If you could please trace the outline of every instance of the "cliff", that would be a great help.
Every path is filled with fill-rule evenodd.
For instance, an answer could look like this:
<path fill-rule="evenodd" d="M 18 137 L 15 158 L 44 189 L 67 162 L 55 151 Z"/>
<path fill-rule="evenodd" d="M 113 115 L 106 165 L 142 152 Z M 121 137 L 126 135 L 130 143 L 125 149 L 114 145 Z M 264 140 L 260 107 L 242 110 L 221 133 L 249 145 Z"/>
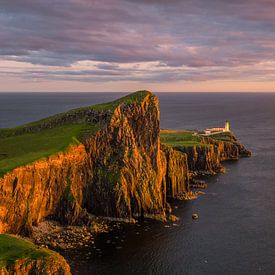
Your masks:
<path fill-rule="evenodd" d="M 121 104 L 115 109 L 109 122 L 105 128 L 99 131 L 96 135 L 85 142 L 86 150 L 89 157 L 90 177 L 87 183 L 85 191 L 86 195 L 84 205 L 88 211 L 97 215 L 131 219 L 132 217 L 149 216 L 164 217 L 165 203 L 165 195 L 163 182 L 164 172 L 160 148 L 159 125 L 159 111 L 157 98 L 150 93 L 146 93 L 140 102 L 132 104 Z"/>
<path fill-rule="evenodd" d="M 55 219 L 65 224 L 77 224 L 86 223 L 89 214 L 130 220 L 140 217 L 147 217 L 164 220 L 169 207 L 166 200 L 172 198 L 182 198 L 190 192 L 189 181 L 190 175 L 203 174 L 213 174 L 223 170 L 221 162 L 228 159 L 236 159 L 248 153 L 242 145 L 238 144 L 234 137 L 221 137 L 226 140 L 199 137 L 188 131 L 159 131 L 160 115 L 157 98 L 150 92 L 140 91 L 110 103 L 81 108 L 53 116 L 43 120 L 12 129 L 3 129 L 0 133 L 0 147 L 11 148 L 5 155 L 5 159 L 0 161 L 0 165 L 8 163 L 2 170 L 3 175 L 0 179 L 0 233 L 31 234 L 33 226 L 47 218 Z M 27 153 L 14 152 L 14 144 L 10 141 L 15 141 L 20 147 L 28 149 Z M 164 144 L 160 144 L 160 135 Z"/>
<path fill-rule="evenodd" d="M 197 146 L 192 146 L 184 147 L 186 146 L 181 146 L 173 147 L 177 150 L 181 152 L 186 153 L 188 160 L 188 164 L 189 172 L 193 175 L 212 175 L 223 171 L 223 167 L 221 164 L 221 160 L 219 156 L 219 152 L 220 152 L 218 148 L 212 145 L 199 145 Z"/>
<path fill-rule="evenodd" d="M 37 247 L 30 242 L 18 237 L 10 235 L 0 235 L 0 275 L 16 274 L 20 275 L 31 274 L 54 274 L 67 275 L 71 274 L 70 268 L 66 262 L 63 257 L 56 253 L 47 249 L 41 249 Z"/>
<path fill-rule="evenodd" d="M 178 151 L 169 146 L 162 144 L 161 149 L 165 156 L 166 163 L 165 167 L 166 167 L 165 177 L 166 193 L 166 198 L 180 198 L 185 194 L 190 191 L 189 184 L 189 175 L 188 158 L 187 154 Z"/>
<path fill-rule="evenodd" d="M 214 135 L 207 137 L 199 135 L 195 132 L 186 131 L 162 130 L 161 134 L 163 142 L 173 147 L 173 149 L 186 154 L 187 158 L 189 173 L 192 175 L 212 175 L 225 171 L 222 162 L 228 160 L 237 160 L 241 157 L 250 157 L 252 153 L 245 149 L 245 147 L 237 141 L 236 137 L 230 132 L 219 135 Z"/>
<path fill-rule="evenodd" d="M 102 111 L 106 110 L 108 115 L 101 114 L 102 120 L 97 120 L 96 130 L 81 137 L 81 141 L 69 145 L 65 150 L 11 170 L 0 179 L 0 232 L 30 234 L 32 230 L 32 225 L 38 223 L 48 216 L 67 224 L 72 224 L 84 222 L 88 212 L 96 215 L 130 219 L 134 217 L 146 216 L 165 219 L 166 200 L 165 185 L 165 160 L 160 148 L 159 125 L 159 111 L 157 98 L 149 92 L 139 92 L 114 102 L 94 108 Z M 73 123 L 71 117 L 75 117 L 75 123 L 83 123 L 83 110 L 79 119 L 77 115 L 79 110 L 68 114 L 62 114 L 49 119 L 22 127 L 12 133 L 16 136 L 26 132 L 43 134 L 47 127 L 56 128 L 56 121 L 59 121 L 59 125 Z M 85 112 L 85 121 L 95 122 L 93 117 L 87 118 L 87 114 L 92 116 L 95 112 Z"/>
<path fill-rule="evenodd" d="M 78 218 L 81 213 L 81 204 L 83 197 L 83 187 L 87 180 L 86 161 L 87 156 L 84 145 L 80 144 L 81 145 L 69 147 L 66 152 L 55 155 L 15 169 L 5 175 L 0 181 L 0 234 L 5 232 L 27 234 L 31 233 L 32 225 L 38 223 L 48 216 L 54 216 L 61 219 L 62 222 L 72 223 Z"/>

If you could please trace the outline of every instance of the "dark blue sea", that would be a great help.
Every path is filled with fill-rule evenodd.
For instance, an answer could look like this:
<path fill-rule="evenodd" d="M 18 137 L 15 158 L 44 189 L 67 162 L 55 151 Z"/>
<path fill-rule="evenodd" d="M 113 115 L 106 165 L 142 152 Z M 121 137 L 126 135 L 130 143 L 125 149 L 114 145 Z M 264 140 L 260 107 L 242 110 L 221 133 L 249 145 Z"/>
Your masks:
<path fill-rule="evenodd" d="M 250 158 L 226 163 L 226 173 L 208 179 L 209 186 L 205 193 L 196 200 L 176 203 L 175 213 L 181 220 L 173 225 L 147 221 L 139 225 L 129 225 L 99 237 L 95 244 L 97 251 L 93 248 L 63 253 L 71 265 L 74 274 L 240 274 L 275 274 L 275 94 L 255 93 L 158 93 L 161 112 L 161 127 L 173 129 L 201 129 L 214 126 L 223 126 L 225 120 L 229 120 L 233 131 L 239 139 L 254 155 Z M 124 95 L 117 93 L 0 93 L 0 127 L 12 127 L 74 108 L 112 100 Z M 192 213 L 199 213 L 199 220 L 193 221 L 191 217 Z"/>

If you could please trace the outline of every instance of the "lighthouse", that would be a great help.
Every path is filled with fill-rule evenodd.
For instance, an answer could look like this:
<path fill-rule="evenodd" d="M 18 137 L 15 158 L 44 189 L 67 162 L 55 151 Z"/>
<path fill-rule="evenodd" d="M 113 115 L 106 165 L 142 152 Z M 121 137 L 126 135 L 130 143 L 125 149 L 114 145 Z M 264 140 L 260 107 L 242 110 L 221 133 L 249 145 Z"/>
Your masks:
<path fill-rule="evenodd" d="M 224 131 L 226 132 L 230 132 L 230 130 L 229 121 L 227 121 L 226 120 L 225 125 Z"/>

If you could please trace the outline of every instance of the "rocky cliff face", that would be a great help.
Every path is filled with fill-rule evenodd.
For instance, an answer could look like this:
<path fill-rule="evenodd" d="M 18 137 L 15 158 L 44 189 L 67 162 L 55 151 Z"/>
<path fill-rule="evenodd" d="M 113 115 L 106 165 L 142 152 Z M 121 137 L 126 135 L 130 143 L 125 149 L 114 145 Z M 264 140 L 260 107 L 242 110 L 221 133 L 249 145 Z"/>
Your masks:
<path fill-rule="evenodd" d="M 247 157 L 251 156 L 251 152 L 245 149 L 243 145 L 237 142 L 236 138 L 232 134 L 228 134 L 228 141 L 213 139 L 215 138 L 205 137 L 201 139 L 202 145 L 190 146 L 183 146 L 185 147 L 178 146 L 174 147 L 174 149 L 187 154 L 188 162 L 188 166 L 191 174 L 196 175 L 213 175 L 224 171 L 222 164 L 223 161 L 230 160 L 236 160 L 242 157 Z"/>
<path fill-rule="evenodd" d="M 173 149 L 171 146 L 162 145 L 161 148 L 165 156 L 166 164 L 165 180 L 166 190 L 166 198 L 179 198 L 184 194 L 190 191 L 189 184 L 189 176 L 188 157 L 186 153 L 183 153 Z"/>
<path fill-rule="evenodd" d="M 200 145 L 202 146 L 197 145 L 199 146 L 177 147 L 175 149 L 181 152 L 186 153 L 188 161 L 188 165 L 189 171 L 192 175 L 215 174 L 223 171 L 223 168 L 220 162 L 219 154 L 218 153 L 218 149 L 216 148 L 212 145 Z"/>
<path fill-rule="evenodd" d="M 8 232 L 11 233 L 23 233 L 27 234 L 31 232 L 31 228 L 33 224 L 37 224 L 47 216 L 53 216 L 58 217 L 61 221 L 69 223 L 74 223 L 81 213 L 82 209 L 81 206 L 83 199 L 83 188 L 87 180 L 87 173 L 86 169 L 87 157 L 86 151 L 83 145 L 69 147 L 67 152 L 59 154 L 13 170 L 0 179 L 0 233 Z"/>

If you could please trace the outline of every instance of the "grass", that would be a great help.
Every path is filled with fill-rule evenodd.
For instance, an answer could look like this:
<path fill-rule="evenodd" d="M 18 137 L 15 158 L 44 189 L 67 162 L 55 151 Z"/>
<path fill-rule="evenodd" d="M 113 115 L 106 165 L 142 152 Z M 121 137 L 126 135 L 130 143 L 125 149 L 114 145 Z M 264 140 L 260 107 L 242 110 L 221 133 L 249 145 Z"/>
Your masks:
<path fill-rule="evenodd" d="M 43 158 L 65 150 L 70 144 L 75 144 L 81 141 L 82 137 L 87 134 L 91 134 L 96 131 L 97 127 L 93 125 L 83 124 L 71 124 L 69 125 L 63 125 L 50 129 L 46 129 L 33 133 L 26 133 L 19 135 L 8 135 L 0 138 L 0 176 L 2 176 L 9 171 L 15 168 L 32 162 L 41 158 Z M 0 130 L 0 133 L 6 129 Z"/>
<path fill-rule="evenodd" d="M 70 144 L 74 144 L 80 141 L 86 135 L 92 134 L 97 130 L 99 126 L 85 124 L 84 122 L 78 121 L 74 123 L 66 124 L 54 127 L 43 127 L 43 130 L 36 129 L 29 133 L 23 130 L 42 125 L 49 125 L 54 121 L 61 121 L 68 116 L 77 117 L 77 115 L 89 110 L 100 111 L 105 111 L 110 110 L 111 112 L 120 104 L 128 104 L 140 102 L 144 97 L 153 95 L 147 91 L 139 91 L 110 102 L 76 109 L 45 118 L 41 120 L 33 122 L 9 129 L 0 129 L 0 178 L 9 171 L 17 167 L 31 163 L 36 160 L 64 151 Z"/>
<path fill-rule="evenodd" d="M 144 97 L 148 95 L 153 95 L 149 92 L 144 90 L 145 91 L 138 91 L 129 95 L 127 95 L 116 100 L 111 102 L 100 104 L 95 105 L 91 107 L 90 108 L 94 110 L 111 110 L 113 111 L 118 105 L 122 103 L 127 104 L 131 104 L 140 102 Z"/>
<path fill-rule="evenodd" d="M 2 268 L 10 265 L 14 263 L 16 260 L 21 259 L 27 258 L 33 260 L 44 258 L 53 254 L 55 253 L 45 249 L 39 249 L 32 243 L 21 238 L 15 236 L 4 234 L 0 234 L 0 268 Z"/>
<path fill-rule="evenodd" d="M 125 96 L 118 99 L 114 101 L 100 104 L 98 104 L 91 106 L 74 109 L 67 112 L 66 112 L 49 117 L 36 122 L 30 123 L 23 126 L 34 126 L 37 124 L 39 124 L 47 122 L 52 119 L 61 118 L 64 116 L 80 112 L 87 110 L 102 111 L 108 111 L 106 110 L 114 111 L 117 106 L 122 103 L 128 104 L 141 102 L 140 101 L 147 95 L 151 95 L 151 93 L 147 91 L 138 91 L 136 92 Z"/>
<path fill-rule="evenodd" d="M 230 133 L 226 132 L 223 133 L 221 133 L 208 136 L 211 137 L 213 139 L 215 139 L 221 141 L 232 141 L 232 137 Z"/>
<path fill-rule="evenodd" d="M 153 95 L 149 92 L 144 90 L 145 91 L 138 91 L 129 95 L 127 95 L 118 99 L 114 101 L 100 104 L 98 104 L 91 106 L 78 108 L 61 113 L 36 121 L 25 124 L 11 129 L 0 129 L 0 137 L 2 136 L 16 134 L 14 133 L 20 132 L 21 129 L 37 126 L 48 123 L 55 120 L 61 119 L 67 116 L 72 115 L 91 110 L 98 111 L 108 111 L 106 110 L 114 111 L 114 110 L 118 105 L 123 103 L 127 104 L 136 103 L 140 102 L 144 97 L 148 95 Z"/>
<path fill-rule="evenodd" d="M 173 146 L 178 147 L 183 146 L 181 147 L 196 146 L 205 146 L 207 145 L 201 142 L 201 138 L 198 136 L 194 135 L 195 131 L 187 131 L 167 130 L 161 130 L 160 134 L 161 142 L 164 144 Z"/>
<path fill-rule="evenodd" d="M 210 146 L 202 142 L 202 137 L 193 134 L 197 132 L 192 131 L 176 130 L 161 130 L 160 135 L 162 144 L 170 145 L 176 147 L 200 146 Z M 227 141 L 232 142 L 232 137 L 231 133 L 225 132 L 223 133 L 222 133 L 210 135 L 207 137 L 220 141 Z M 200 132 L 196 133 L 200 135 Z"/>

